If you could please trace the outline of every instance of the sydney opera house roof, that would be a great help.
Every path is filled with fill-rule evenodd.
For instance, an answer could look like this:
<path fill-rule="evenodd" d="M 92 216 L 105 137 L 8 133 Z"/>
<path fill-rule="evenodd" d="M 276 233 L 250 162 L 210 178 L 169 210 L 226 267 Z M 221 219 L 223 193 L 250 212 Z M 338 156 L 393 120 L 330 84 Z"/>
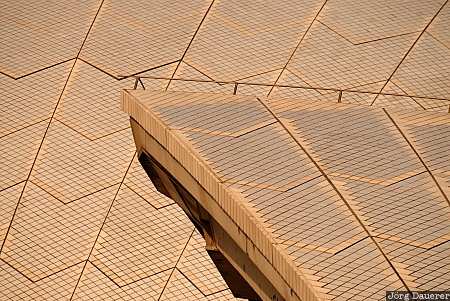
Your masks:
<path fill-rule="evenodd" d="M 450 4 L 443 0 L 365 0 L 237 1 L 233 0 L 155 1 L 92 0 L 74 1 L 4 1 L 0 1 L 0 105 L 0 300 L 238 300 L 236 285 L 220 267 L 217 250 L 223 252 L 236 270 L 263 300 L 384 300 L 387 290 L 449 290 L 450 273 Z M 159 180 L 174 187 L 170 194 L 158 185 Z M 191 203 L 204 208 L 189 215 Z M 185 206 L 172 193 L 192 202 Z M 246 263 L 240 266 L 234 262 L 233 254 Z M 210 240 L 209 225 L 218 236 Z M 196 224 L 210 218 L 208 226 Z"/>

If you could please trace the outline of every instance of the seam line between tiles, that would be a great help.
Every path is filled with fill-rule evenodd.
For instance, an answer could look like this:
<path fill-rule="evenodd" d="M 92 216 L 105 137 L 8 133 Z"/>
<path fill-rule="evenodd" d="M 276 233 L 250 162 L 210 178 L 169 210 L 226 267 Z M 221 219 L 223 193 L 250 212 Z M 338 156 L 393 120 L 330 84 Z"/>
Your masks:
<path fill-rule="evenodd" d="M 165 89 L 165 91 L 167 91 L 172 81 L 172 80 L 176 73 L 180 65 L 188 51 L 190 47 L 198 33 L 207 16 L 210 11 L 212 7 L 215 2 L 215 0 L 212 0 L 202 19 L 197 27 L 197 28 L 192 37 L 183 54 L 176 67 Z"/>
<path fill-rule="evenodd" d="M 106 213 L 103 221 L 98 232 L 95 240 L 92 245 L 91 249 L 85 261 L 85 263 L 80 273 L 77 281 L 72 292 L 71 296 L 69 300 L 72 300 L 74 296 L 82 277 L 88 262 L 90 262 L 90 257 L 92 254 L 94 250 L 98 240 L 103 230 L 104 225 L 105 225 L 112 208 L 115 202 L 123 184 L 126 177 L 130 169 L 134 159 L 136 157 L 136 153 L 135 151 L 126 170 L 118 187 L 116 192 Z"/>
<path fill-rule="evenodd" d="M 413 97 L 411 96 L 408 97 L 413 100 L 418 106 L 420 106 L 421 109 L 426 110 L 426 108 L 419 102 Z M 405 94 L 408 95 L 408 93 L 402 88 L 392 80 L 391 79 L 391 83 L 395 86 Z"/>
<path fill-rule="evenodd" d="M 98 15 L 103 4 L 104 0 L 102 0 L 93 19 L 89 28 L 81 45 L 77 55 L 67 77 L 58 99 L 54 108 L 52 114 L 45 130 L 39 146 L 26 179 L 15 208 L 10 222 L 9 224 L 2 243 L 0 247 L 0 257 L 2 252 L 16 214 L 28 182 L 38 157 L 41 150 L 51 124 L 63 95 L 73 71 L 79 56 L 83 47 L 92 28 Z"/>
<path fill-rule="evenodd" d="M 370 238 L 384 258 L 385 260 L 397 276 L 407 290 L 410 291 L 410 290 L 406 283 L 392 263 L 384 252 L 380 245 L 379 245 L 370 232 L 365 226 L 362 221 L 356 213 L 348 202 L 340 192 L 328 176 L 323 170 L 320 166 L 306 150 L 293 134 L 286 126 L 278 117 L 268 106 L 268 104 L 266 104 L 258 98 L 258 100 L 266 109 L 280 124 L 284 129 L 291 137 L 313 163 L 340 198 L 345 204 L 354 217 Z"/>
<path fill-rule="evenodd" d="M 176 203 L 174 202 L 166 205 L 160 206 L 162 207 L 157 207 L 149 202 L 146 198 L 139 193 L 135 191 L 135 190 L 125 183 L 124 184 L 125 186 L 134 193 L 138 196 L 145 202 L 153 208 L 153 209 L 158 210 L 165 208 L 169 206 L 175 205 Z"/>
<path fill-rule="evenodd" d="M 420 32 L 420 30 L 407 32 L 389 36 L 387 36 L 371 40 L 355 43 L 348 38 L 346 37 L 335 29 L 331 27 L 322 21 L 318 20 L 315 20 L 337 35 L 348 42 L 354 46 L 357 46 L 385 40 L 399 37 L 412 34 L 415 33 Z"/>
<path fill-rule="evenodd" d="M 106 186 L 92 192 L 90 192 L 82 196 L 66 202 L 63 201 L 59 198 L 45 189 L 39 184 L 35 183 L 35 181 L 31 180 L 28 181 L 32 183 L 32 184 L 36 186 L 43 191 L 51 196 L 62 204 L 67 205 L 86 197 L 90 196 L 99 192 L 107 189 L 119 184 L 119 182 Z"/>
<path fill-rule="evenodd" d="M 113 283 L 119 288 L 123 288 L 127 286 L 154 276 L 165 272 L 172 269 L 173 268 L 165 269 L 160 271 L 144 277 L 140 278 L 136 280 L 130 281 L 130 282 L 123 285 L 120 285 L 114 280 L 109 276 L 100 268 L 95 264 L 92 261 L 88 260 L 89 263 L 96 269 L 101 273 L 109 280 Z"/>
<path fill-rule="evenodd" d="M 207 297 L 205 293 L 204 294 L 202 290 L 200 290 L 200 288 L 188 277 L 177 267 L 174 268 L 192 285 L 205 297 Z"/>
<path fill-rule="evenodd" d="M 280 74 L 279 74 L 274 83 L 271 87 L 267 95 L 267 97 L 271 95 L 270 94 L 281 77 L 284 71 L 299 48 L 301 44 L 312 27 L 314 23 L 325 6 L 329 0 L 325 0 L 324 2 L 316 14 L 314 18 L 306 30 L 301 37 L 299 41 L 291 54 L 286 63 L 281 70 Z"/>
<path fill-rule="evenodd" d="M 450 46 L 447 45 L 442 41 L 438 38 L 434 36 L 435 35 L 429 32 L 426 32 L 426 34 L 427 34 L 433 38 L 433 39 L 446 48 L 450 50 Z"/>
<path fill-rule="evenodd" d="M 380 94 L 391 80 L 402 64 L 417 44 L 418 42 L 429 27 L 435 19 L 443 9 L 445 7 L 449 0 L 446 0 L 424 28 L 416 39 L 403 57 L 398 64 L 394 70 L 385 82 L 380 91 L 375 97 L 371 104 L 372 106 L 378 98 Z"/>
<path fill-rule="evenodd" d="M 400 127 L 394 119 L 388 112 L 384 107 L 383 110 L 387 116 L 404 139 L 413 151 L 428 173 L 433 180 L 438 189 L 443 197 L 447 202 L 450 207 L 450 201 L 446 194 L 443 190 L 433 174 L 422 158 L 418 152 L 414 147 Z"/>
<path fill-rule="evenodd" d="M 0 189 L 0 192 L 6 191 L 6 190 L 11 188 L 24 182 L 26 180 L 22 180 L 18 182 L 17 182 L 14 184 L 8 186 L 4 188 Z"/>
<path fill-rule="evenodd" d="M 0 140 L 1 139 L 10 135 L 18 132 L 22 130 L 33 126 L 45 121 L 49 119 L 51 117 L 47 117 L 43 119 L 33 123 L 20 128 L 12 131 L 2 136 L 0 136 Z"/>
<path fill-rule="evenodd" d="M 29 73 L 15 77 L 8 74 L 4 72 L 0 71 L 0 74 L 2 74 L 14 80 L 18 80 L 29 76 L 40 72 L 65 63 L 75 59 L 75 57 L 74 57 L 67 59 L 50 65 L 33 71 Z"/>
<path fill-rule="evenodd" d="M 36 283 L 42 280 L 50 277 L 59 273 L 63 271 L 71 268 L 83 262 L 84 262 L 84 260 L 80 261 L 65 267 L 55 272 L 53 272 L 40 278 L 36 280 L 34 280 L 29 277 L 25 274 L 15 267 L 5 259 L 4 258 L 0 258 L 0 261 L 4 262 L 6 264 L 22 276 L 32 283 Z"/>
<path fill-rule="evenodd" d="M 13 79 L 18 80 L 29 76 L 40 72 L 57 66 L 68 62 L 72 60 L 76 59 L 76 57 L 72 57 L 72 58 L 67 59 L 63 61 L 50 65 L 40 69 L 36 70 L 24 75 L 22 75 Z"/>
<path fill-rule="evenodd" d="M 125 130 L 130 128 L 130 126 L 125 127 L 106 134 L 92 139 L 71 126 L 72 125 L 68 125 L 65 121 L 63 121 L 58 117 L 54 117 L 53 119 L 64 125 L 66 127 L 87 140 L 91 141 L 89 142 L 94 142 L 97 140 L 99 140 L 108 136 L 113 135 L 117 133 Z"/>
<path fill-rule="evenodd" d="M 183 249 L 180 254 L 180 255 L 167 280 L 163 288 L 162 289 L 157 301 L 160 301 L 169 283 L 170 282 L 175 270 L 178 270 L 177 267 L 189 243 L 193 236 L 195 229 L 193 229 Z"/>

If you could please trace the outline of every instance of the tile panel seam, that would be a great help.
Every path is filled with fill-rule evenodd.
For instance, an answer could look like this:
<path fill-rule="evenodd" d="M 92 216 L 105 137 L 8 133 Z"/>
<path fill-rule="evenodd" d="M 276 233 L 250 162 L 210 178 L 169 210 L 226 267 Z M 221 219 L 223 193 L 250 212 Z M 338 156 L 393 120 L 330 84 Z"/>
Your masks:
<path fill-rule="evenodd" d="M 14 209 L 12 217 L 6 232 L 2 243 L 0 247 L 0 257 L 2 252 L 9 233 L 19 206 L 23 195 L 26 188 L 32 172 L 36 162 L 49 129 L 57 110 L 60 103 L 63 95 L 73 71 L 76 64 L 77 60 L 93 26 L 98 15 L 105 0 L 102 0 L 93 19 L 87 32 L 75 58 L 72 66 L 67 77 L 65 82 L 52 113 L 42 138 L 35 156 L 34 157 L 33 162 L 29 171 L 23 187 L 16 205 Z"/>
<path fill-rule="evenodd" d="M 446 0 L 430 20 L 410 47 L 397 65 L 394 70 L 385 82 L 378 94 L 374 99 L 371 104 L 372 105 L 375 103 L 379 96 L 379 95 L 385 88 L 390 81 L 408 56 L 415 47 L 420 39 L 439 14 L 447 4 L 450 0 Z"/>
<path fill-rule="evenodd" d="M 348 202 L 320 166 L 306 150 L 303 146 L 295 137 L 295 136 L 286 126 L 274 112 L 269 108 L 269 104 L 264 103 L 261 99 L 257 97 L 259 101 L 274 117 L 291 137 L 299 146 L 308 157 L 313 163 L 333 189 L 339 197 L 345 204 L 354 217 L 358 222 L 363 229 L 382 255 L 391 268 L 395 273 L 404 286 L 408 291 L 410 290 L 404 279 L 402 278 L 400 274 L 384 252 L 380 245 L 378 243 L 372 236 L 370 232 Z"/>

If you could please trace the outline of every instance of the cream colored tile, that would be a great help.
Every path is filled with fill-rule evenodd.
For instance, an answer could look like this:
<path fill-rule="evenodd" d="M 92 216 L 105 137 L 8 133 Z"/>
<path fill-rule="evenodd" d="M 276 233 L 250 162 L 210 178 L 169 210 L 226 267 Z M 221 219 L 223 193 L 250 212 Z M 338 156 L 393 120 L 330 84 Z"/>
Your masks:
<path fill-rule="evenodd" d="M 70 300 L 70 298 L 82 269 L 83 265 L 82 263 L 66 269 L 59 272 L 37 282 L 32 282 L 3 261 L 0 261 L 0 285 L 1 289 L 0 300 L 5 301 L 42 300 L 53 300 L 57 301 L 64 300 Z"/>
<path fill-rule="evenodd" d="M 240 1 L 220 1 L 214 4 L 208 16 L 185 57 L 186 62 L 191 63 L 218 80 L 232 81 L 283 67 L 304 33 L 323 3 L 323 1 L 314 0 L 296 1 L 290 3 L 259 1 L 246 2 Z"/>
<path fill-rule="evenodd" d="M 394 82 L 411 96 L 417 96 L 432 97 L 450 99 L 450 50 L 432 37 L 428 35 L 423 35 L 412 51 L 406 58 L 392 78 Z"/>
<path fill-rule="evenodd" d="M 124 185 L 126 186 L 146 201 L 157 209 L 173 204 L 175 202 L 166 196 L 158 192 L 143 168 L 136 157 L 135 158 L 128 172 L 124 181 Z"/>
<path fill-rule="evenodd" d="M 182 272 L 204 295 L 210 295 L 228 289 L 227 285 L 209 256 L 205 249 L 206 243 L 202 236 L 196 231 L 191 238 L 177 266 L 178 270 Z"/>
<path fill-rule="evenodd" d="M 12 226 L 1 254 L 1 258 L 30 279 L 36 281 L 65 269 L 86 259 L 93 246 L 105 216 L 117 190 L 117 185 L 80 199 L 69 204 L 62 203 L 29 181 L 20 202 L 20 204 L 13 221 Z"/>
<path fill-rule="evenodd" d="M 191 223 L 179 207 L 175 205 L 168 206 L 157 210 L 127 187 L 122 186 L 91 257 L 91 262 L 110 278 L 119 285 L 123 286 L 174 267 L 192 232 L 193 228 Z"/>
<path fill-rule="evenodd" d="M 160 0 L 145 2 L 135 1 L 105 1 L 105 2 L 80 56 L 102 69 L 114 75 L 130 75 L 161 65 L 181 59 L 184 52 L 211 2 L 206 0 L 185 1 L 181 2 L 177 1 L 168 2 Z"/>
<path fill-rule="evenodd" d="M 24 186 L 24 182 L 20 183 L 0 191 L 0 211 L 2 214 L 0 217 L 0 241 L 3 242 L 7 232 L 8 228 L 13 217 L 14 211 L 18 202 Z"/>
<path fill-rule="evenodd" d="M 27 179 L 29 173 L 48 124 L 48 120 L 45 120 L 33 125 L 0 138 L 0 151 L 1 155 L 0 160 L 0 189 L 6 188 L 23 180 Z"/>
<path fill-rule="evenodd" d="M 161 293 L 163 288 L 167 281 L 171 272 L 171 270 L 164 271 L 147 277 L 140 280 L 124 286 L 119 286 L 108 278 L 105 274 L 90 263 L 88 263 L 72 300 L 115 300 L 144 301 L 151 300 L 156 301 Z"/>
<path fill-rule="evenodd" d="M 0 46 L 0 70 L 14 77 L 18 77 L 75 57 L 81 46 L 100 4 L 99 0 L 90 0 L 76 1 L 72 0 L 61 3 L 56 3 L 45 1 L 16 1 L 3 3 L 1 17 L 3 21 L 2 28 L 2 42 Z"/>
<path fill-rule="evenodd" d="M 135 151 L 131 134 L 128 129 L 109 135 L 101 139 L 91 141 L 59 122 L 55 120 L 51 125 L 37 160 L 31 177 L 32 181 L 63 202 L 75 200 L 106 187 L 119 183 L 122 179 Z"/>
<path fill-rule="evenodd" d="M 417 0 L 403 1 L 392 1 L 386 0 L 376 1 L 364 0 L 355 2 L 350 0 L 328 1 L 318 18 L 318 19 L 326 24 L 348 39 L 353 43 L 363 43 L 371 41 L 414 32 L 419 32 L 423 30 L 440 8 L 444 1 L 440 0 L 424 1 Z M 411 43 L 415 40 L 411 37 Z"/>
<path fill-rule="evenodd" d="M 206 296 L 199 291 L 186 277 L 177 270 L 175 270 L 168 283 L 160 299 L 160 300 L 164 301 L 187 300 L 218 300 L 222 301 L 231 300 L 242 300 L 233 297 L 230 291 L 222 291 L 215 294 Z"/>
<path fill-rule="evenodd" d="M 354 45 L 317 21 L 312 27 L 293 57 L 288 66 L 289 70 L 293 71 L 314 87 L 333 88 L 345 89 L 379 81 L 387 80 L 411 45 L 417 34 L 406 35 L 393 38 L 360 45 Z"/>
<path fill-rule="evenodd" d="M 50 68 L 18 80 L 14 80 L 5 76 L 0 74 L 0 95 L 2 104 L 0 110 L 0 137 L 23 128 L 50 117 L 53 112 L 61 94 L 73 61 L 72 61 Z"/>
<path fill-rule="evenodd" d="M 55 115 L 55 118 L 90 139 L 96 139 L 129 127 L 129 121 L 126 115 L 120 109 L 118 105 L 118 101 L 121 89 L 129 89 L 133 88 L 134 83 L 133 79 L 127 79 L 119 81 L 104 73 L 86 64 L 81 61 L 77 61 Z"/>

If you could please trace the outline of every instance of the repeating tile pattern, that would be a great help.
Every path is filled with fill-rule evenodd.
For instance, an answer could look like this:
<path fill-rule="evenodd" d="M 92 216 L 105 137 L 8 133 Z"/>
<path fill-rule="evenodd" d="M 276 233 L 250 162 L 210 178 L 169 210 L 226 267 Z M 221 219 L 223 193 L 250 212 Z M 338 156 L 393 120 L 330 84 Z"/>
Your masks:
<path fill-rule="evenodd" d="M 219 84 L 211 82 L 206 82 L 212 80 L 209 76 L 198 69 L 192 66 L 182 62 L 174 75 L 174 79 L 181 79 L 198 80 L 196 81 L 191 81 L 175 80 L 171 82 L 168 88 L 168 91 L 178 91 L 201 92 L 210 92 L 232 94 L 235 85 L 229 84 Z"/>
<path fill-rule="evenodd" d="M 327 293 L 331 300 L 385 300 L 385 290 L 405 290 L 405 287 L 395 274 L 380 252 L 374 246 L 369 239 L 365 239 L 336 254 L 330 254 L 312 250 L 299 249 L 294 246 L 288 248 L 289 253 L 308 270 Z"/>
<path fill-rule="evenodd" d="M 379 240 L 380 244 L 386 252 L 387 255 L 394 264 L 407 273 L 411 282 L 412 288 L 420 290 L 444 290 L 448 289 L 448 285 L 450 278 L 448 271 L 450 264 L 450 243 L 449 241 L 433 248 L 427 249 L 418 248 L 397 242 L 383 240 Z"/>
<path fill-rule="evenodd" d="M 372 235 L 399 240 L 427 247 L 431 247 L 446 240 L 450 231 L 450 209 L 447 203 L 415 154 L 383 111 L 368 111 L 364 108 L 347 106 L 331 110 L 330 106 L 312 104 L 300 106 L 296 109 L 289 103 L 283 107 L 279 101 L 275 106 L 279 116 L 290 119 L 290 124 L 295 126 L 294 132 L 329 177 L 334 180 L 353 205 L 355 210 Z"/>
<path fill-rule="evenodd" d="M 240 188 L 241 192 L 256 210 L 256 214 L 262 219 L 278 243 L 302 249 L 317 250 L 333 254 L 366 237 L 365 233 L 360 227 L 343 202 L 341 202 L 336 194 L 316 170 L 316 176 L 310 180 L 292 188 L 285 192 L 281 192 L 268 189 L 254 188 Z"/>
<path fill-rule="evenodd" d="M 78 264 L 68 268 L 36 282 L 31 281 L 18 272 L 4 261 L 0 260 L 0 284 L 1 289 L 0 300 L 6 301 L 39 300 L 53 300 L 57 301 L 62 300 L 70 300 L 70 296 L 75 286 L 80 273 L 82 269 L 83 264 Z"/>
<path fill-rule="evenodd" d="M 127 168 L 135 150 L 129 130 L 114 133 L 98 140 L 91 141 L 70 128 L 55 120 L 51 125 L 32 173 L 31 180 L 56 198 L 65 203 L 75 200 L 99 190 L 120 182 Z"/>
<path fill-rule="evenodd" d="M 431 34 L 437 40 L 442 43 L 450 49 L 450 6 L 447 4 L 441 11 L 437 16 L 433 23 L 431 23 L 429 29 L 428 27 L 427 33 Z"/>
<path fill-rule="evenodd" d="M 261 97 L 266 97 L 269 93 L 272 87 L 266 83 L 274 83 L 282 70 L 278 69 L 257 75 L 251 76 L 244 79 L 239 80 L 239 82 L 249 83 L 242 85 L 238 85 L 236 89 L 236 94 L 241 95 L 249 95 Z M 265 84 L 263 85 L 250 85 L 252 84 Z"/>
<path fill-rule="evenodd" d="M 212 8 L 194 41 L 187 53 L 185 59 L 189 63 L 191 63 L 208 73 L 212 77 L 218 80 L 230 81 L 258 74 L 283 67 L 296 46 L 299 40 L 323 4 L 322 0 L 292 1 L 290 3 L 259 1 L 246 2 L 234 0 L 236 1 L 218 1 Z"/>
<path fill-rule="evenodd" d="M 73 60 L 65 63 L 18 80 L 14 80 L 5 76 L 0 74 L 0 96 L 1 100 L 0 115 L 0 137 L 43 120 L 51 116 L 61 94 L 64 85 L 67 79 L 68 72 L 73 64 Z"/>
<path fill-rule="evenodd" d="M 144 70 L 181 59 L 185 50 L 211 2 L 206 0 L 184 1 L 169 1 L 157 0 L 145 2 L 135 0 L 133 1 L 106 1 L 103 5 L 97 20 L 94 25 L 81 54 L 82 58 L 87 60 L 102 69 L 114 75 L 128 75 L 138 73 Z"/>
<path fill-rule="evenodd" d="M 112 201 L 117 190 L 117 185 L 80 199 L 69 204 L 62 203 L 29 181 L 26 187 L 1 254 L 1 258 L 30 279 L 36 281 L 74 265 L 86 259 L 91 249 L 107 211 L 109 205 Z"/>
<path fill-rule="evenodd" d="M 261 106 L 254 106 L 259 102 L 255 99 L 250 97 L 238 98 L 229 95 L 202 93 L 196 93 L 192 95 L 199 95 L 199 100 L 193 99 L 189 103 L 179 97 L 185 93 L 175 92 L 166 94 L 152 93 L 147 95 L 145 91 L 138 91 L 146 97 L 145 101 L 154 105 L 158 108 L 157 114 L 164 118 L 169 125 L 173 128 L 188 131 L 203 133 L 222 133 L 223 136 L 235 137 L 257 129 L 274 121 L 271 115 Z M 233 121 L 232 127 L 228 122 Z"/>
<path fill-rule="evenodd" d="M 397 96 L 402 95 L 408 94 L 403 90 L 394 82 L 390 80 L 384 88 L 383 92 L 390 94 L 397 94 L 395 95 L 380 95 L 372 100 L 372 105 L 379 107 L 399 107 L 407 109 L 422 110 L 424 108 L 419 101 L 412 97 L 408 96 Z"/>
<path fill-rule="evenodd" d="M 437 41 L 429 35 L 423 35 L 415 47 L 402 64 L 392 78 L 396 84 L 410 95 L 450 99 L 450 89 L 449 85 L 450 79 L 450 49 Z"/>
<path fill-rule="evenodd" d="M 124 185 L 138 195 L 147 202 L 157 209 L 173 204 L 175 202 L 157 191 L 150 179 L 136 157 L 133 161 L 124 181 Z"/>
<path fill-rule="evenodd" d="M 184 251 L 179 263 L 176 268 L 194 284 L 196 288 L 202 292 L 206 296 L 212 295 L 222 291 L 229 290 L 225 283 L 216 267 L 209 258 L 209 256 L 205 249 L 205 242 L 202 236 L 196 231 L 195 231 Z"/>
<path fill-rule="evenodd" d="M 341 98 L 341 103 L 348 103 L 366 105 L 373 105 L 374 101 L 378 94 L 373 91 L 379 91 L 382 89 L 385 82 L 383 81 L 378 81 L 378 82 L 366 84 L 355 87 L 350 88 L 351 92 L 343 91 Z M 379 95 L 378 98 L 385 97 L 384 95 Z M 397 98 L 390 97 L 392 101 L 392 99 L 396 100 Z M 370 93 L 361 93 L 363 92 L 372 92 Z M 391 96 L 387 96 L 388 98 Z"/>
<path fill-rule="evenodd" d="M 117 104 L 117 99 L 119 99 L 119 90 L 133 87 L 133 79 L 128 79 L 119 81 L 104 73 L 78 60 L 73 70 L 69 81 L 66 87 L 60 104 L 54 117 L 89 139 L 93 140 L 129 127 L 129 122 L 127 117 L 119 108 Z"/>
<path fill-rule="evenodd" d="M 167 287 L 165 289 L 162 295 L 160 300 L 200 300 L 204 301 L 215 300 L 223 301 L 230 300 L 244 300 L 242 299 L 234 298 L 229 290 L 221 291 L 217 293 L 212 295 L 206 296 L 199 291 L 183 274 L 176 270 L 172 276 Z"/>
<path fill-rule="evenodd" d="M 425 26 L 429 23 L 440 7 L 445 1 L 441 0 L 423 1 L 418 0 L 398 1 L 392 1 L 386 0 L 376 1 L 364 0 L 355 2 L 350 0 L 340 0 L 336 1 L 328 1 L 319 17 L 320 21 L 325 23 L 354 44 L 366 43 L 376 40 L 384 39 L 399 35 L 422 31 Z M 415 38 L 411 36 L 411 43 Z"/>
<path fill-rule="evenodd" d="M 46 120 L 33 125 L 0 138 L 0 154 L 0 190 L 4 189 L 26 179 L 34 160 L 45 131 L 48 125 L 48 121 Z"/>
<path fill-rule="evenodd" d="M 289 70 L 293 71 L 315 87 L 336 88 L 344 89 L 387 79 L 395 69 L 396 65 L 402 58 L 412 44 L 411 36 L 415 37 L 415 34 L 399 36 L 394 38 L 376 41 L 366 44 L 354 45 L 337 34 L 321 23 L 316 21 L 288 65 Z"/>
<path fill-rule="evenodd" d="M 118 90 L 133 87 L 135 78 L 126 75 L 142 75 L 136 89 L 222 93 L 204 106 L 199 102 L 192 106 L 173 98 L 163 113 L 208 161 L 229 187 L 244 196 L 260 222 L 273 232 L 275 242 L 289 253 L 308 278 L 332 300 L 382 300 L 386 289 L 405 289 L 381 255 L 383 251 L 409 289 L 448 289 L 449 229 L 450 166 L 449 97 L 450 5 L 446 4 L 405 58 L 414 41 L 445 0 L 373 1 L 328 0 L 308 31 L 325 0 L 313 0 L 282 3 L 227 1 L 107 1 L 91 0 L 58 2 L 37 0 L 3 2 L 0 6 L 2 44 L 0 48 L 0 231 L 2 248 L 0 256 L 0 300 L 235 300 L 205 251 L 203 241 L 175 203 L 157 192 L 135 158 L 127 172 L 134 149 L 127 116 L 119 111 Z M 234 85 L 206 81 L 240 81 L 236 94 L 257 96 L 274 110 L 286 110 L 281 120 L 331 180 L 356 215 L 351 214 L 337 193 L 274 119 L 265 112 L 255 99 L 247 98 L 238 105 L 233 101 Z M 325 106 L 337 102 L 359 104 L 361 110 L 340 112 L 337 106 L 329 111 L 301 100 L 317 101 Z M 383 113 L 365 113 L 370 105 L 385 108 L 404 134 L 403 138 Z M 55 108 L 57 109 L 22 196 L 24 185 Z M 359 218 L 373 237 L 367 237 L 355 218 Z M 74 60 L 92 24 L 79 60 Z M 361 126 L 360 120 L 369 118 L 373 128 Z M 297 106 L 303 106 L 307 113 L 298 119 Z M 290 146 L 281 150 L 276 144 L 285 143 Z M 354 150 L 349 144 L 351 139 L 357 139 Z M 388 143 L 384 153 L 377 145 Z M 395 166 L 409 170 L 400 174 Z M 296 99 L 286 106 L 286 98 Z M 252 156 L 265 158 L 258 163 Z M 258 82 L 265 86 L 244 84 Z M 406 143 L 407 138 L 417 154 Z M 425 114 L 423 110 L 440 112 Z"/>
<path fill-rule="evenodd" d="M 24 182 L 20 183 L 0 191 L 0 212 L 2 212 L 0 219 L 0 240 L 2 243 L 4 239 L 13 216 L 14 211 L 18 202 L 24 186 Z"/>
<path fill-rule="evenodd" d="M 171 270 L 161 272 L 142 279 L 138 281 L 122 286 L 118 285 L 112 281 L 100 270 L 90 263 L 88 263 L 72 300 L 127 300 L 131 301 L 158 300 L 163 288 L 169 277 Z"/>
<path fill-rule="evenodd" d="M 277 83 L 281 87 L 274 87 L 269 96 L 272 99 L 280 99 L 284 98 L 309 100 L 328 101 L 337 102 L 338 98 L 338 93 L 333 91 L 329 91 L 319 90 L 312 88 L 310 84 L 296 74 L 286 68 L 285 70 L 281 75 Z M 305 88 L 293 88 L 288 86 L 292 86 L 303 87 Z"/>
<path fill-rule="evenodd" d="M 270 242 L 285 250 L 306 279 L 319 291 L 331 300 L 384 300 L 386 290 L 429 289 L 442 286 L 445 281 L 435 279 L 449 270 L 444 259 L 450 234 L 450 208 L 447 195 L 449 186 L 447 129 L 450 119 L 448 114 L 425 112 L 421 109 L 401 106 L 383 109 L 357 105 L 294 99 L 269 99 L 261 101 L 249 96 L 198 93 L 127 91 L 131 96 L 124 108 L 139 122 L 153 121 L 154 115 L 167 130 L 166 135 L 175 135 L 193 154 L 201 159 L 215 179 L 238 195 L 239 206 L 232 210 L 249 211 L 253 222 L 267 230 Z M 163 294 L 186 295 L 188 299 L 200 298 L 202 284 L 180 265 Z M 440 268 L 433 273 L 422 269 L 409 258 L 396 260 L 390 249 L 392 243 L 411 249 L 411 254 L 422 254 L 431 250 L 437 250 L 421 256 Z M 253 107 L 253 115 L 241 108 L 243 102 Z M 402 90 L 392 82 L 389 90 L 394 94 Z M 254 129 L 256 119 L 260 122 L 273 121 Z M 136 113 L 133 108 L 143 106 L 146 113 Z M 241 114 L 252 117 L 243 126 Z M 218 193 L 218 206 L 227 206 Z M 251 241 L 258 240 L 242 226 Z M 257 114 L 262 108 L 272 116 L 268 119 L 263 113 Z M 194 114 L 197 106 L 203 107 L 202 114 Z M 209 113 L 208 108 L 214 102 L 214 113 Z M 361 86 L 354 89 L 365 89 Z"/>
<path fill-rule="evenodd" d="M 168 85 L 169 80 L 174 73 L 178 65 L 178 61 L 173 63 L 169 64 L 155 68 L 145 72 L 139 73 L 137 76 L 139 77 L 140 81 L 135 82 L 136 88 L 139 89 L 156 90 L 161 91 L 165 91 Z M 154 79 L 159 78 L 161 79 Z"/>
<path fill-rule="evenodd" d="M 100 4 L 99 0 L 72 0 L 61 3 L 57 1 L 39 1 L 9 1 L 1 3 L 0 16 L 2 23 L 2 42 L 0 46 L 0 71 L 14 77 L 18 77 L 72 58 L 76 56 L 92 22 Z"/>
<path fill-rule="evenodd" d="M 122 187 L 116 199 L 97 243 L 91 259 L 92 263 L 120 287 L 158 273 L 174 268 L 192 232 L 193 227 L 181 209 L 176 205 L 167 206 L 158 210 L 153 207 L 127 187 Z"/>
<path fill-rule="evenodd" d="M 450 163 L 448 159 L 450 150 L 450 124 L 448 121 L 448 113 L 436 113 L 431 119 L 431 116 L 422 116 L 416 112 L 412 111 L 404 111 L 406 112 L 397 111 L 394 118 L 399 121 L 400 127 L 420 157 L 424 163 L 434 176 L 447 198 L 450 199 L 450 182 L 449 178 L 450 172 Z"/>

